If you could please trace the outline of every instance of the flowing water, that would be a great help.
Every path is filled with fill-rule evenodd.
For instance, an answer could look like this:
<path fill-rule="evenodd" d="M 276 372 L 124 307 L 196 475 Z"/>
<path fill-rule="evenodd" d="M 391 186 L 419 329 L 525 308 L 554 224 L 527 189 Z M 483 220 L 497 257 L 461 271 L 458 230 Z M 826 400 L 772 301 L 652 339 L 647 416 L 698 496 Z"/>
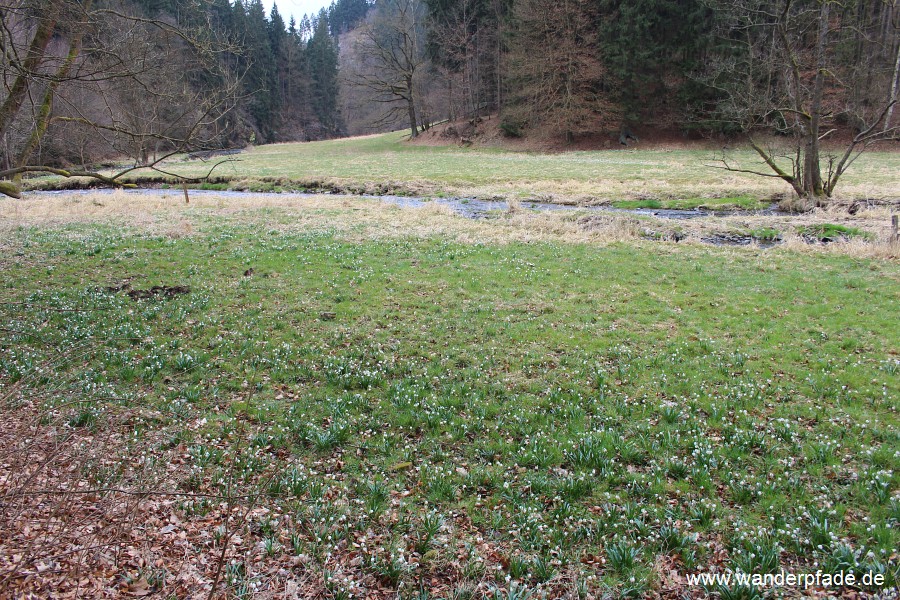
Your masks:
<path fill-rule="evenodd" d="M 313 198 L 318 197 L 341 198 L 363 198 L 376 200 L 406 208 L 422 207 L 432 203 L 449 207 L 463 217 L 475 219 L 487 218 L 509 209 L 509 203 L 501 200 L 484 200 L 473 198 L 431 198 L 389 195 L 363 195 L 284 192 L 279 193 L 265 192 L 203 190 L 189 189 L 189 196 L 241 197 L 268 196 L 274 195 L 289 198 Z M 633 209 L 617 208 L 608 205 L 596 206 L 586 206 L 545 202 L 524 201 L 519 203 L 519 209 L 540 212 L 566 212 L 577 211 L 600 212 L 613 212 L 640 215 L 679 220 L 706 217 L 719 217 L 737 215 L 778 215 L 783 213 L 774 206 L 760 211 L 718 211 L 699 209 L 684 210 L 680 209 L 642 208 Z M 120 193 L 162 196 L 182 193 L 178 188 L 142 188 L 121 190 Z M 52 195 L 114 193 L 112 189 L 103 188 L 86 190 L 65 190 L 45 192 Z"/>

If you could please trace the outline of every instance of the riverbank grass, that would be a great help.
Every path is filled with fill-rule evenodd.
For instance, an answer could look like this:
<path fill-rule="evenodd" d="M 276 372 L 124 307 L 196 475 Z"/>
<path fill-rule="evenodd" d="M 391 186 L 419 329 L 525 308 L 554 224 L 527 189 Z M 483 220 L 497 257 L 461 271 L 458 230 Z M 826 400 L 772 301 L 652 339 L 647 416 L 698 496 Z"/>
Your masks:
<path fill-rule="evenodd" d="M 740 196 L 738 197 L 708 198 L 691 198 L 664 200 L 653 199 L 627 200 L 616 201 L 612 203 L 612 207 L 626 209 L 651 209 L 692 210 L 700 209 L 711 210 L 760 210 L 772 207 L 772 201 L 764 201 L 748 196 Z"/>
<path fill-rule="evenodd" d="M 404 133 L 393 133 L 317 142 L 273 144 L 248 148 L 238 155 L 190 160 L 178 156 L 164 164 L 164 171 L 188 177 L 205 177 L 215 164 L 212 183 L 253 191 L 302 190 L 334 190 L 356 193 L 470 197 L 593 203 L 640 200 L 677 201 L 677 207 L 756 204 L 791 193 L 788 185 L 776 179 L 720 169 L 721 150 L 712 147 L 583 151 L 560 153 L 512 152 L 496 148 L 416 145 L 407 142 Z M 871 151 L 862 155 L 844 176 L 838 192 L 840 198 L 895 199 L 900 195 L 900 153 Z M 756 154 L 748 149 L 729 149 L 729 163 L 743 169 L 766 170 Z M 172 178 L 148 171 L 135 171 L 127 180 L 166 181 Z M 58 178 L 32 179 L 32 186 L 62 185 Z"/>

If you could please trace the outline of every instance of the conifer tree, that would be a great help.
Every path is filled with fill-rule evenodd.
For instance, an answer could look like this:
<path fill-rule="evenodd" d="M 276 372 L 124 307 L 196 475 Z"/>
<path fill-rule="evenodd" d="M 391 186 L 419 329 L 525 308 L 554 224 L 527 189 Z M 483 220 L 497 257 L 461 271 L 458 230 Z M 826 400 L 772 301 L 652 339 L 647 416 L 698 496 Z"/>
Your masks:
<path fill-rule="evenodd" d="M 313 35 L 308 44 L 307 51 L 311 83 L 311 102 L 313 111 L 325 135 L 330 136 L 336 135 L 340 129 L 340 120 L 337 108 L 338 84 L 338 58 L 337 47 L 329 32 L 327 12 L 323 9 L 320 13 L 316 22 Z"/>

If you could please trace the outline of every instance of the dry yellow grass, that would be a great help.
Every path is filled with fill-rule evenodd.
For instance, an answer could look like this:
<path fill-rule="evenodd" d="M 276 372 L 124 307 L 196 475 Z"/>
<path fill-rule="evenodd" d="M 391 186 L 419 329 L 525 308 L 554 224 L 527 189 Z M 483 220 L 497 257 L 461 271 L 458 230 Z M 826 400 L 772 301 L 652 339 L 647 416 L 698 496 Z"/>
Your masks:
<path fill-rule="evenodd" d="M 804 214 L 760 215 L 755 214 L 699 218 L 677 221 L 621 212 L 536 212 L 514 209 L 493 219 L 475 220 L 463 218 L 446 206 L 433 202 L 419 208 L 404 208 L 371 199 L 325 195 L 306 197 L 271 194 L 251 194 L 227 197 L 213 194 L 193 195 L 187 205 L 180 191 L 160 194 L 117 193 L 35 194 L 24 201 L 0 200 L 0 231 L 18 227 L 56 227 L 79 223 L 97 223 L 115 225 L 173 237 L 182 237 L 202 232 L 213 223 L 257 223 L 271 229 L 317 231 L 329 231 L 345 239 L 363 240 L 390 237 L 439 237 L 466 243 L 488 242 L 493 243 L 550 241 L 604 244 L 623 242 L 638 244 L 652 243 L 641 239 L 649 232 L 678 231 L 684 242 L 699 243 L 702 238 L 724 233 L 774 227 L 783 233 L 782 249 L 800 252 L 825 252 L 886 259 L 900 259 L 900 245 L 890 243 L 890 210 L 884 207 L 865 208 L 854 216 L 840 209 L 820 209 Z M 872 235 L 872 241 L 855 240 L 825 245 L 809 245 L 792 233 L 798 226 L 832 223 L 858 228 Z"/>
<path fill-rule="evenodd" d="M 648 148 L 555 153 L 515 152 L 492 148 L 461 148 L 454 146 L 422 146 L 405 143 L 403 132 L 319 142 L 273 144 L 250 148 L 218 166 L 212 175 L 226 179 L 235 187 L 253 189 L 275 186 L 333 188 L 360 193 L 387 193 L 398 190 L 411 195 L 545 200 L 572 204 L 592 204 L 628 199 L 658 198 L 662 199 L 715 198 L 745 196 L 762 199 L 791 194 L 790 186 L 777 179 L 719 169 L 721 151 L 707 147 L 660 149 Z M 840 198 L 900 199 L 900 154 L 887 148 L 865 153 L 843 177 L 837 191 Z M 205 161 L 174 158 L 162 166 L 168 172 L 190 177 L 205 177 L 217 159 Z M 729 162 L 744 169 L 767 170 L 756 154 L 746 148 L 729 151 Z M 128 177 L 159 177 L 159 173 L 138 171 Z"/>

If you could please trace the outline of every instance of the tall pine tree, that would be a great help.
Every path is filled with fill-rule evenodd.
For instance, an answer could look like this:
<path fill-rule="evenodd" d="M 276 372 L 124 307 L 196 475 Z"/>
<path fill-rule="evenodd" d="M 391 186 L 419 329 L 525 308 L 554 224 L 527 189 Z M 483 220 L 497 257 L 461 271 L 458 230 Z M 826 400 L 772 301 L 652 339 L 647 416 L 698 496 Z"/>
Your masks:
<path fill-rule="evenodd" d="M 311 81 L 311 102 L 314 113 L 322 129 L 324 135 L 329 137 L 339 134 L 341 127 L 340 118 L 337 106 L 338 88 L 338 51 L 337 46 L 329 31 L 327 12 L 323 9 L 319 15 L 313 35 L 308 44 L 307 51 Z"/>
<path fill-rule="evenodd" d="M 245 52 L 248 59 L 248 66 L 245 76 L 245 88 L 252 95 L 249 105 L 249 111 L 260 134 L 262 141 L 269 142 L 273 141 L 275 114 L 271 87 L 274 58 L 269 33 L 269 26 L 261 0 L 251 0 L 246 13 L 246 27 L 244 41 Z"/>

